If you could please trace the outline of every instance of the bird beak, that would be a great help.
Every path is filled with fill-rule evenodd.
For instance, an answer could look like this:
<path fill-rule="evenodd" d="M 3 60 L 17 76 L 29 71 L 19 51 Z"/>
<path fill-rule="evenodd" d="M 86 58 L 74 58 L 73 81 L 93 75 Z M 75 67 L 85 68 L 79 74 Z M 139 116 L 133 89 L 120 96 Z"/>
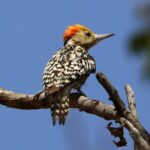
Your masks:
<path fill-rule="evenodd" d="M 100 34 L 102 35 L 95 34 L 95 38 L 97 42 L 98 42 L 104 39 L 108 38 L 112 36 L 114 36 L 114 34 Z"/>

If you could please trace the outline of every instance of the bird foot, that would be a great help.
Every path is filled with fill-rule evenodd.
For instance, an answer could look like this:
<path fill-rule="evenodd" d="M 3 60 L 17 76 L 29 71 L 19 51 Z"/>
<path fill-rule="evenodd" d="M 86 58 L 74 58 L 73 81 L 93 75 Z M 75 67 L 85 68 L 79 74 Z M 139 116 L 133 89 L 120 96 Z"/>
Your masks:
<path fill-rule="evenodd" d="M 44 91 L 42 91 L 38 92 L 38 93 L 34 95 L 33 100 L 34 101 L 40 100 L 39 99 L 40 97 L 43 92 Z"/>
<path fill-rule="evenodd" d="M 78 93 L 86 97 L 87 97 L 85 93 L 80 89 L 77 89 Z"/>

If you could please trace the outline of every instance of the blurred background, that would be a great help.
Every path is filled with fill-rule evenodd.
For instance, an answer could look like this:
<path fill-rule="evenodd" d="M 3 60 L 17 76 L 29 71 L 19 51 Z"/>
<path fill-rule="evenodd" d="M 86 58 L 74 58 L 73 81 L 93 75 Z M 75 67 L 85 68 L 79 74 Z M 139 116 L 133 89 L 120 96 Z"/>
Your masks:
<path fill-rule="evenodd" d="M 63 44 L 62 38 L 63 32 L 68 25 L 78 24 L 82 24 L 90 28 L 97 33 L 115 33 L 115 36 L 102 42 L 90 50 L 90 54 L 96 59 L 97 67 L 97 72 L 100 71 L 106 74 L 118 90 L 124 101 L 127 105 L 127 102 L 124 88 L 127 83 L 131 84 L 135 93 L 139 118 L 146 129 L 150 131 L 149 111 L 150 101 L 150 12 L 150 2 L 145 0 L 130 0 L 122 1 L 118 0 L 114 1 L 106 0 L 83 1 L 77 0 L 52 1 L 48 0 L 0 0 L 0 7 L 0 87 L 19 93 L 25 93 L 32 94 L 41 90 L 42 86 L 42 80 L 43 70 L 48 60 Z M 52 126 L 51 118 L 49 110 L 24 110 L 10 109 L 0 105 L 0 149 L 5 150 L 34 150 L 32 149 L 40 150 L 42 149 L 47 150 L 51 149 L 56 150 L 115 150 L 117 149 L 113 143 L 114 137 L 112 137 L 106 128 L 108 122 L 98 117 L 71 109 L 66 122 L 65 126 Z M 105 91 L 97 82 L 93 74 L 88 80 L 82 90 L 91 98 L 103 100 L 104 103 L 111 104 Z M 121 150 L 129 150 L 133 149 L 133 144 L 128 132 L 125 130 L 125 136 L 128 142 L 127 147 L 117 148 Z"/>
<path fill-rule="evenodd" d="M 139 4 L 137 4 L 134 10 L 133 14 L 137 23 L 134 30 L 129 34 L 129 40 L 128 38 L 129 46 L 129 50 L 133 55 L 137 56 L 141 59 L 143 59 L 142 62 L 141 74 L 143 79 L 148 79 L 146 80 L 150 81 L 150 2 L 148 1 L 146 1 Z"/>

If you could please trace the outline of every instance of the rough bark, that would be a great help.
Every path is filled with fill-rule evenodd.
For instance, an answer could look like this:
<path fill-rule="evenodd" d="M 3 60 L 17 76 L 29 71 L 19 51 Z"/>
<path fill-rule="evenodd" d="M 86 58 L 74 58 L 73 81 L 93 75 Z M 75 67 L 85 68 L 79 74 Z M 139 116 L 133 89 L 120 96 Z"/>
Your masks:
<path fill-rule="evenodd" d="M 131 86 L 129 85 L 126 86 L 126 91 L 128 102 L 128 109 L 125 105 L 118 92 L 112 84 L 103 73 L 97 73 L 96 76 L 99 82 L 104 88 L 108 94 L 109 96 L 109 100 L 111 100 L 113 104 L 109 105 L 105 104 L 99 100 L 93 100 L 78 93 L 71 93 L 70 96 L 70 108 L 75 108 L 97 116 L 100 117 L 104 118 L 106 120 L 114 120 L 119 123 L 121 127 L 117 128 L 112 127 L 108 127 L 110 132 L 115 136 L 119 136 L 120 140 L 119 142 L 114 142 L 118 147 L 121 146 L 125 146 L 126 144 L 123 131 L 123 128 L 126 128 L 129 132 L 134 143 L 134 149 L 137 150 L 150 150 L 150 135 L 142 125 L 138 119 L 137 114 L 135 99 Z M 14 93 L 10 91 L 0 88 L 0 104 L 4 105 L 8 107 L 20 109 L 46 109 L 51 107 L 51 102 L 55 100 L 54 99 L 52 95 L 46 96 L 44 92 L 42 92 L 38 94 L 38 98 L 35 99 L 35 95 L 22 94 Z"/>

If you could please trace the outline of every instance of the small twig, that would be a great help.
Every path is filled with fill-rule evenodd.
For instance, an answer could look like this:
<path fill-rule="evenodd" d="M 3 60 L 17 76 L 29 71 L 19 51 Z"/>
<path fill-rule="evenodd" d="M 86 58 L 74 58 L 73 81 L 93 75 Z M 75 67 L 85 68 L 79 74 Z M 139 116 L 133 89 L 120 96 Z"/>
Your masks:
<path fill-rule="evenodd" d="M 128 102 L 128 106 L 131 113 L 135 118 L 137 121 L 138 119 L 138 114 L 137 116 L 136 106 L 134 93 L 130 85 L 128 83 L 125 87 L 127 98 Z"/>

